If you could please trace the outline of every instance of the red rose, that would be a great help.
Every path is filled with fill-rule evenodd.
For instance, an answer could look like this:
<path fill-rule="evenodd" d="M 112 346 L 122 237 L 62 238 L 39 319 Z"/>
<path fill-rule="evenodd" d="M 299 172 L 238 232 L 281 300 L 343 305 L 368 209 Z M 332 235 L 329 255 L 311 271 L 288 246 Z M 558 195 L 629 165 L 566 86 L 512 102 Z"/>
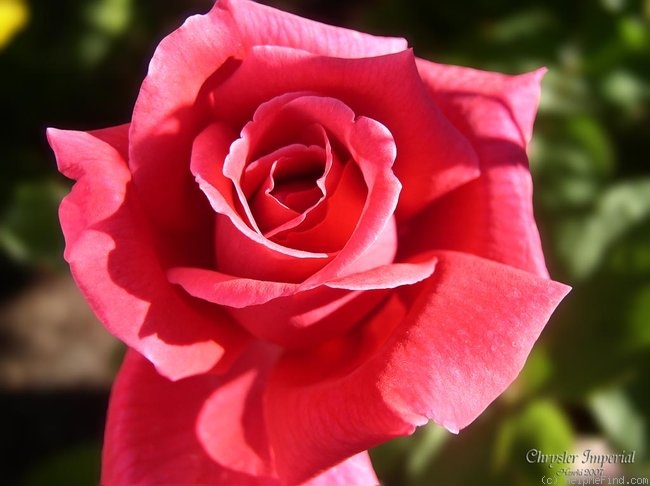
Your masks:
<path fill-rule="evenodd" d="M 531 205 L 531 181 L 525 152 L 535 114 L 542 71 L 514 77 L 417 60 L 402 39 L 381 38 L 316 23 L 244 0 L 220 0 L 207 15 L 194 17 L 161 42 L 152 59 L 129 124 L 91 132 L 47 131 L 62 173 L 78 181 L 60 208 L 68 261 L 78 285 L 105 326 L 131 348 L 113 389 L 106 432 L 102 481 L 106 484 L 158 483 L 295 484 L 370 484 L 377 482 L 365 450 L 391 438 L 408 434 L 431 419 L 455 432 L 468 424 L 514 380 L 547 319 L 569 288 L 548 279 Z"/>

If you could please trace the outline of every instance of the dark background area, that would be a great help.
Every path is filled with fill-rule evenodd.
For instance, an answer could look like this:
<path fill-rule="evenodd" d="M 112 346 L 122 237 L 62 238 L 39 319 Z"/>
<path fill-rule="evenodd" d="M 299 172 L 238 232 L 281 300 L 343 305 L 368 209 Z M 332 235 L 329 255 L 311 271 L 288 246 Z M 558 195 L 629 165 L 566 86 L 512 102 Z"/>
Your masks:
<path fill-rule="evenodd" d="M 268 3 L 303 16 L 374 33 L 406 37 L 418 56 L 437 61 L 516 74 L 548 66 L 530 156 L 536 191 L 535 207 L 551 275 L 575 288 L 551 320 L 517 382 L 472 425 L 455 437 L 433 424 L 419 430 L 414 437 L 394 441 L 373 451 L 373 461 L 384 484 L 538 485 L 549 467 L 526 462 L 526 451 L 535 448 L 547 453 L 590 449 L 612 453 L 635 451 L 635 464 L 607 469 L 607 475 L 649 477 L 650 359 L 650 1 L 614 0 L 457 0 L 453 2 L 380 0 L 352 2 L 288 0 Z M 43 134 L 47 126 L 87 130 L 127 122 L 149 59 L 159 40 L 192 13 L 206 12 L 212 3 L 206 0 L 138 2 L 131 0 L 0 0 L 0 91 L 3 125 L 0 137 L 0 482 L 6 484 L 52 485 L 97 484 L 102 428 L 111 380 L 119 364 L 122 348 L 95 320 L 68 275 L 56 210 L 72 183 L 56 173 L 54 159 Z"/>

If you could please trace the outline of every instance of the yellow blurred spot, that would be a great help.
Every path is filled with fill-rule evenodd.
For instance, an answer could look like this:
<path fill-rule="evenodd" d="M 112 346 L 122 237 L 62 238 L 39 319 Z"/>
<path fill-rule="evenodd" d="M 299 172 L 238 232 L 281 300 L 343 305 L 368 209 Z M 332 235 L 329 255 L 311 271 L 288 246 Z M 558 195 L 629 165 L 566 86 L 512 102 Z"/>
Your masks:
<path fill-rule="evenodd" d="M 24 0 L 0 0 L 0 49 L 4 48 L 19 31 L 27 24 L 29 17 L 29 8 Z"/>

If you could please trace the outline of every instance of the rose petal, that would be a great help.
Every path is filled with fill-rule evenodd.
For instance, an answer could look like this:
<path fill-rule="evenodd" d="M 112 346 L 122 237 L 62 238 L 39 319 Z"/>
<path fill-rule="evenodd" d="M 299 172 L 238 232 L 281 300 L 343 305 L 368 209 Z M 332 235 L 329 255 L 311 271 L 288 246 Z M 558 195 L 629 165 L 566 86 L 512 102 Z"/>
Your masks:
<path fill-rule="evenodd" d="M 462 135 L 453 127 L 432 101 L 421 80 L 411 51 L 363 59 L 345 59 L 315 56 L 306 52 L 274 46 L 254 46 L 231 77 L 216 84 L 211 95 L 215 113 L 235 125 L 243 125 L 262 102 L 284 93 L 296 91 L 312 91 L 341 100 L 357 114 L 376 120 L 388 128 L 400 150 L 394 171 L 405 186 L 400 199 L 399 213 L 405 216 L 415 213 L 440 196 L 478 176 L 478 160 L 472 148 Z"/>
<path fill-rule="evenodd" d="M 261 304 L 277 298 L 313 289 L 317 285 L 309 284 L 294 284 L 281 282 L 263 281 L 234 276 L 211 270 L 199 268 L 175 267 L 166 272 L 170 282 L 181 285 L 190 295 L 218 304 L 238 308 Z M 323 283 L 329 288 L 353 290 L 371 290 L 393 288 L 418 282 L 430 276 L 435 268 L 436 259 L 432 258 L 419 263 L 400 263 L 384 265 Z"/>
<path fill-rule="evenodd" d="M 227 316 L 217 309 L 212 309 L 176 291 L 165 277 L 149 227 L 130 191 L 130 176 L 122 153 L 127 144 L 127 125 L 89 133 L 48 129 L 48 139 L 56 154 L 60 171 L 78 181 L 60 206 L 60 220 L 67 241 L 65 255 L 77 284 L 98 317 L 113 334 L 148 357 L 164 375 L 176 379 L 210 370 L 219 364 L 226 367 L 247 338 Z"/>
<path fill-rule="evenodd" d="M 315 342 L 344 333 L 353 327 L 385 297 L 386 290 L 379 290 L 363 292 L 338 289 L 322 286 L 273 300 L 263 304 L 229 309 L 229 313 L 249 332 L 260 339 L 274 343 L 287 348 L 311 346 Z"/>
<path fill-rule="evenodd" d="M 331 468 L 305 483 L 304 486 L 378 486 L 380 483 L 376 476 L 369 456 L 366 452 L 362 452 Z"/>
<path fill-rule="evenodd" d="M 268 375 L 280 352 L 279 348 L 259 342 L 249 347 L 230 372 L 218 383 L 214 383 L 213 391 L 205 400 L 196 421 L 195 429 L 199 440 L 210 457 L 222 466 L 259 477 L 268 477 L 274 475 L 263 412 L 263 396 L 266 386 Z"/>
<path fill-rule="evenodd" d="M 225 382 L 231 389 L 226 392 L 233 401 L 231 409 L 224 409 L 225 413 L 243 413 L 241 400 L 252 392 L 251 382 L 237 383 L 238 375 L 234 372 L 223 378 L 212 375 L 203 375 L 172 382 L 159 375 L 147 360 L 131 350 L 127 354 L 112 390 L 108 413 L 103 451 L 102 484 L 112 485 L 133 484 L 222 484 L 261 485 L 280 484 L 267 477 L 243 473 L 216 461 L 209 454 L 210 449 L 202 443 L 201 435 L 207 424 L 200 423 L 207 418 L 215 419 L 212 429 L 221 427 L 220 432 L 228 437 L 230 450 L 239 453 L 244 465 L 259 473 L 260 458 L 255 452 L 262 446 L 268 447 L 263 430 L 259 428 L 260 419 L 249 412 L 243 415 L 253 437 L 242 436 L 243 420 L 233 420 L 227 423 L 210 414 L 211 403 L 219 400 L 220 394 L 217 387 Z M 222 435 L 215 435 L 209 445 L 213 447 Z M 261 402 L 253 402 L 252 407 L 261 406 Z M 239 397 L 232 393 L 233 387 L 239 393 Z"/>
<path fill-rule="evenodd" d="M 216 123 L 210 125 L 196 137 L 192 154 L 191 168 L 201 189 L 207 197 L 214 211 L 218 213 L 215 229 L 215 243 L 218 268 L 224 273 L 266 280 L 278 280 L 273 278 L 279 270 L 287 282 L 297 281 L 319 269 L 327 263 L 328 253 L 314 253 L 288 248 L 270 241 L 262 235 L 258 228 L 253 227 L 252 216 L 240 206 L 238 211 L 236 192 L 233 182 L 222 173 L 222 162 L 226 159 L 232 138 L 227 127 Z M 241 217 L 245 211 L 246 219 Z"/>
<path fill-rule="evenodd" d="M 199 15 L 188 18 L 183 25 L 160 42 L 150 62 L 147 75 L 143 82 L 133 112 L 130 136 L 129 166 L 133 174 L 133 179 L 141 198 L 149 219 L 159 226 L 169 229 L 186 229 L 196 224 L 201 218 L 189 217 L 206 214 L 205 201 L 197 190 L 188 166 L 191 143 L 204 117 L 204 108 L 196 108 L 195 102 L 203 84 L 209 76 L 226 77 L 233 65 L 225 62 L 230 58 L 242 55 L 245 50 L 237 27 L 228 13 L 221 9 L 213 9 L 210 15 Z"/>
<path fill-rule="evenodd" d="M 232 307 L 231 313 L 255 336 L 286 346 L 304 346 L 314 341 L 312 336 L 317 334 L 322 338 L 346 331 L 358 323 L 363 314 L 371 309 L 360 304 L 357 291 L 374 291 L 414 284 L 428 278 L 434 271 L 436 258 L 430 258 L 417 263 L 400 263 L 381 266 L 324 283 L 324 287 L 254 280 L 227 275 L 219 272 L 196 268 L 172 268 L 167 274 L 170 281 L 183 287 L 191 295 L 221 305 Z M 361 314 L 355 313 L 356 319 L 350 319 L 349 310 L 343 315 L 341 308 L 356 299 Z M 341 315 L 347 322 L 341 326 L 332 326 L 333 315 Z M 382 295 L 375 295 L 368 302 L 378 303 Z M 306 331 L 310 327 L 318 327 L 327 329 Z"/>
<path fill-rule="evenodd" d="M 265 129 L 287 113 L 300 112 L 307 124 L 317 121 L 346 147 L 361 173 L 368 191 L 368 197 L 353 233 L 341 251 L 332 259 L 333 254 L 302 251 L 281 246 L 264 237 L 257 228 L 250 228 L 234 208 L 236 204 L 232 189 L 226 178 L 219 173 L 217 162 L 226 151 L 224 138 L 219 124 L 210 125 L 196 139 L 192 156 L 192 168 L 202 189 L 208 197 L 215 211 L 227 215 L 230 223 L 222 218 L 219 222 L 216 235 L 218 269 L 224 273 L 262 280 L 296 282 L 295 278 L 310 275 L 306 270 L 312 270 L 310 284 L 318 283 L 344 275 L 349 267 L 373 246 L 391 219 L 396 206 L 401 186 L 392 171 L 396 150 L 392 135 L 382 124 L 365 117 L 358 117 L 347 107 L 336 99 L 317 96 L 298 96 L 290 94 L 281 96 L 261 105 L 256 111 L 253 121 L 244 128 L 244 136 L 236 142 L 238 152 L 237 161 L 246 158 L 246 152 L 256 150 L 256 144 L 264 137 Z M 229 165 L 229 179 L 234 180 L 245 165 L 233 161 Z M 292 263 L 295 258 L 309 259 L 326 258 L 333 260 L 320 271 L 314 272 L 328 261 Z M 345 217 L 330 213 L 329 217 L 335 223 Z"/>
<path fill-rule="evenodd" d="M 463 68 L 438 65 L 420 60 L 418 66 L 431 94 L 457 128 L 467 136 L 479 154 L 482 176 L 437 201 L 413 223 L 413 237 L 404 239 L 413 246 L 409 250 L 414 253 L 431 248 L 444 248 L 472 253 L 548 277 L 538 231 L 535 223 L 532 205 L 532 184 L 525 148 L 531 134 L 533 122 L 539 98 L 539 83 L 544 69 L 520 76 L 509 76 Z"/>
<path fill-rule="evenodd" d="M 128 351 L 111 393 L 103 452 L 102 484 L 222 484 L 280 486 L 288 483 L 277 478 L 271 461 L 263 410 L 263 393 L 268 372 L 277 357 L 272 349 L 257 345 L 251 347 L 225 376 L 203 375 L 172 382 L 159 375 L 147 360 L 132 350 Z M 359 485 L 376 484 L 377 480 L 366 452 L 352 457 L 315 477 L 307 484 L 315 486 L 334 484 Z"/>
<path fill-rule="evenodd" d="M 323 152 L 318 146 L 318 150 L 306 150 L 293 156 L 278 158 L 272 165 L 266 180 L 251 200 L 252 211 L 260 228 L 268 239 L 280 231 L 294 228 L 304 221 L 311 211 L 325 198 L 326 194 L 316 183 L 327 171 L 327 162 L 331 167 L 331 158 L 326 162 Z M 311 184 L 280 184 L 283 170 L 292 170 L 296 171 L 301 170 L 311 170 L 316 174 L 320 172 L 317 180 L 315 176 Z"/>
<path fill-rule="evenodd" d="M 327 287 L 354 290 L 363 290 L 386 289 L 399 287 L 405 285 L 410 285 L 421 281 L 430 277 L 434 270 L 437 259 L 435 257 L 419 263 L 397 263 L 382 266 L 363 272 L 336 279 L 325 283 Z"/>
<path fill-rule="evenodd" d="M 288 354 L 281 358 L 270 377 L 266 399 L 266 417 L 270 441 L 275 452 L 276 467 L 279 473 L 288 478 L 290 483 L 301 483 L 323 468 L 329 467 L 344 458 L 399 436 L 410 434 L 416 428 L 384 401 L 376 384 L 381 375 L 372 373 L 381 371 L 376 362 L 362 366 L 381 344 L 374 336 L 376 327 L 387 324 L 391 330 L 403 316 L 403 309 L 395 297 L 384 304 L 381 314 L 343 338 L 339 338 Z M 413 371 L 407 383 L 417 377 L 418 371 Z M 280 417 L 292 417 L 288 421 Z"/>
<path fill-rule="evenodd" d="M 227 77 L 233 65 L 226 62 L 229 58 L 242 58 L 249 47 L 258 44 L 284 45 L 311 49 L 320 54 L 342 57 L 354 57 L 394 52 L 406 47 L 405 40 L 376 37 L 307 20 L 251 2 L 238 0 L 220 0 L 208 14 L 190 17 L 181 27 L 161 41 L 154 54 L 134 108 L 129 162 L 134 174 L 134 179 L 150 217 L 158 224 L 170 228 L 185 228 L 195 223 L 187 214 L 195 214 L 202 206 L 200 199 L 193 189 L 193 181 L 186 167 L 192 139 L 204 113 L 194 105 L 203 84 L 210 77 Z"/>
<path fill-rule="evenodd" d="M 181 285 L 190 295 L 218 304 L 238 308 L 261 304 L 283 296 L 292 295 L 298 291 L 300 285 L 295 283 L 277 282 L 251 279 L 234 276 L 206 269 L 177 267 L 168 270 L 167 275 L 170 282 Z"/>
<path fill-rule="evenodd" d="M 407 410 L 433 420 L 452 431 L 457 431 L 472 422 L 518 375 L 532 347 L 553 311 L 570 290 L 567 286 L 511 267 L 463 253 L 440 252 L 438 266 L 430 283 L 408 307 L 410 311 L 403 324 L 391 337 L 391 346 L 395 346 L 390 362 L 417 365 L 427 358 L 427 366 L 413 383 L 406 386 L 402 380 L 411 375 L 410 366 L 394 367 L 383 376 L 381 386 L 383 395 L 396 409 Z"/>
<path fill-rule="evenodd" d="M 322 203 L 312 211 L 308 220 L 294 230 L 283 231 L 275 235 L 275 241 L 291 247 L 314 251 L 319 250 L 334 253 L 345 247 L 355 229 L 359 225 L 366 201 L 366 195 L 368 191 L 361 172 L 353 160 L 342 166 L 337 183 L 327 184 L 329 188 Z"/>
<path fill-rule="evenodd" d="M 267 400 L 267 422 L 278 471 L 295 481 L 299 481 L 346 456 L 373 446 L 398 435 L 405 435 L 431 418 L 454 432 L 471 422 L 509 385 L 519 372 L 533 344 L 552 312 L 569 289 L 565 286 L 504 265 L 461 253 L 437 252 L 438 264 L 432 277 L 420 285 L 417 294 L 413 295 L 414 286 L 398 292 L 365 325 L 346 336 L 303 351 L 297 351 L 282 358 L 271 375 Z M 291 421 L 281 421 L 286 416 L 292 417 Z"/>
<path fill-rule="evenodd" d="M 221 0 L 215 4 L 214 10 L 222 9 L 228 11 L 248 45 L 277 45 L 298 48 L 322 55 L 347 58 L 368 57 L 402 51 L 407 48 L 407 41 L 402 38 L 396 38 L 375 36 L 339 27 L 332 26 L 304 18 L 257 3 L 238 0 Z"/>

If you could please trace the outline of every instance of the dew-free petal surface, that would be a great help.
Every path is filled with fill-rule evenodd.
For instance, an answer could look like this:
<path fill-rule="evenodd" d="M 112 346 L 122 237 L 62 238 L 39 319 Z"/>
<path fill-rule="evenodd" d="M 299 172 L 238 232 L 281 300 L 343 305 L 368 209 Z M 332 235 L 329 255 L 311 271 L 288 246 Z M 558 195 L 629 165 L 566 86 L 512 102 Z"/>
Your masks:
<path fill-rule="evenodd" d="M 112 391 L 107 420 L 103 453 L 102 484 L 111 485 L 136 484 L 216 484 L 250 486 L 285 486 L 291 483 L 277 475 L 272 464 L 266 430 L 262 396 L 267 374 L 276 359 L 275 350 L 261 346 L 251 346 L 225 376 L 206 374 L 173 382 L 159 375 L 147 360 L 134 351 L 128 351 Z M 312 486 L 377 484 L 377 479 L 366 452 L 351 457 L 310 479 L 306 484 Z"/>
<path fill-rule="evenodd" d="M 322 55 L 346 58 L 371 57 L 401 51 L 408 47 L 406 39 L 376 36 L 322 23 L 304 18 L 257 3 L 240 0 L 219 0 L 209 15 L 219 15 L 218 10 L 227 11 L 232 17 L 247 45 L 275 45 L 298 48 Z"/>
<path fill-rule="evenodd" d="M 145 207 L 157 224 L 169 228 L 186 228 L 194 223 L 187 215 L 204 209 L 199 196 L 193 189 L 193 182 L 186 165 L 193 134 L 198 129 L 205 112 L 193 105 L 205 81 L 221 68 L 221 73 L 216 77 L 227 77 L 229 73 L 228 59 L 242 58 L 251 46 L 261 44 L 281 45 L 312 49 L 316 53 L 341 57 L 355 57 L 395 52 L 406 48 L 406 40 L 377 37 L 300 18 L 245 0 L 220 0 L 208 14 L 192 16 L 178 29 L 161 41 L 152 57 L 147 75 L 141 87 L 133 113 L 129 162 L 138 190 L 142 192 Z"/>
<path fill-rule="evenodd" d="M 60 220 L 66 239 L 65 255 L 75 279 L 91 307 L 110 332 L 149 358 L 163 374 L 173 379 L 211 370 L 222 360 L 224 367 L 248 338 L 220 309 L 209 309 L 179 292 L 168 282 L 156 251 L 156 244 L 149 230 L 149 226 L 130 190 L 130 177 L 124 158 L 128 125 L 88 133 L 48 129 L 48 138 L 55 152 L 61 172 L 77 181 L 71 192 L 63 201 L 60 208 Z"/>
<path fill-rule="evenodd" d="M 435 202 L 413 224 L 413 236 L 408 243 L 419 249 L 436 247 L 472 253 L 548 277 L 532 205 L 532 182 L 526 151 L 539 101 L 542 70 L 519 76 L 512 76 L 452 66 L 445 66 L 419 60 L 418 67 L 431 95 L 451 121 L 472 143 L 480 159 L 481 177 L 461 187 Z"/>
<path fill-rule="evenodd" d="M 400 201 L 399 213 L 407 217 L 414 214 L 438 197 L 477 177 L 479 173 L 477 156 L 469 143 L 446 118 L 430 97 L 417 71 L 413 54 L 410 50 L 382 56 L 362 59 L 345 59 L 316 56 L 304 51 L 275 46 L 258 46 L 251 49 L 233 74 L 221 83 L 217 83 L 210 94 L 216 115 L 237 125 L 243 125 L 252 115 L 259 104 L 273 97 L 290 92 L 310 91 L 341 100 L 359 116 L 364 116 L 377 121 L 387 127 L 399 149 L 394 171 L 404 185 Z"/>
<path fill-rule="evenodd" d="M 199 416 L 217 388 L 227 379 L 208 374 L 173 382 L 159 375 L 150 363 L 136 352 L 128 351 L 111 393 L 103 450 L 102 484 L 111 485 L 142 484 L 210 484 L 275 485 L 277 481 L 240 472 L 214 460 L 201 442 L 198 427 Z M 248 467 L 260 465 L 253 448 L 232 430 L 227 430 L 231 450 L 241 453 L 242 462 L 247 455 Z M 244 394 L 248 391 L 242 387 L 239 391 Z M 236 427 L 240 424 L 233 421 L 232 426 Z"/>
<path fill-rule="evenodd" d="M 470 255 L 453 252 L 436 252 L 438 260 L 434 274 L 417 288 L 407 287 L 398 298 L 395 294 L 365 325 L 344 337 L 335 339 L 307 351 L 296 351 L 283 357 L 271 375 L 267 403 L 269 435 L 279 470 L 297 480 L 343 457 L 376 445 L 395 436 L 408 434 L 431 419 L 453 431 L 457 431 L 473 421 L 518 375 L 532 346 L 554 309 L 569 290 L 566 286 L 508 266 Z M 281 422 L 281 416 L 293 417 L 290 422 Z"/>

